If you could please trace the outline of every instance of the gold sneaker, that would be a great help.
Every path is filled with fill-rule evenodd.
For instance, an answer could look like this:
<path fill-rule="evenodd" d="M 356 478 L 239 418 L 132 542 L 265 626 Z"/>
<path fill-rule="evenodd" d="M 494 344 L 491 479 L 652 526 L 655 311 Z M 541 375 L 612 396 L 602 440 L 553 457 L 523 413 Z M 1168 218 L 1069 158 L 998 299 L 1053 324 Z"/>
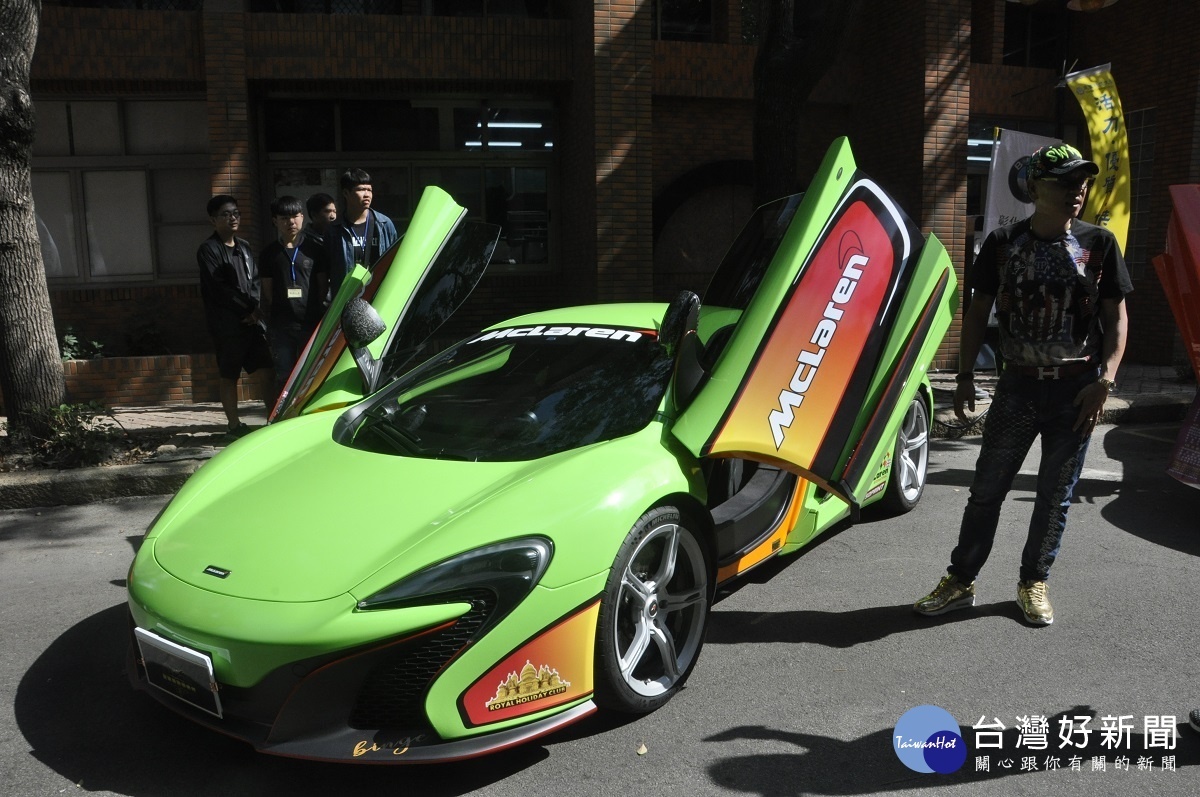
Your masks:
<path fill-rule="evenodd" d="M 913 609 L 916 613 L 930 616 L 939 615 L 957 609 L 973 606 L 975 602 L 974 582 L 964 583 L 956 576 L 948 574 L 941 579 L 939 583 L 930 594 L 919 600 L 913 605 Z"/>
<path fill-rule="evenodd" d="M 1018 583 L 1017 600 L 1027 622 L 1037 625 L 1049 625 L 1054 621 L 1053 610 L 1048 598 L 1048 584 L 1044 581 L 1023 581 Z"/>

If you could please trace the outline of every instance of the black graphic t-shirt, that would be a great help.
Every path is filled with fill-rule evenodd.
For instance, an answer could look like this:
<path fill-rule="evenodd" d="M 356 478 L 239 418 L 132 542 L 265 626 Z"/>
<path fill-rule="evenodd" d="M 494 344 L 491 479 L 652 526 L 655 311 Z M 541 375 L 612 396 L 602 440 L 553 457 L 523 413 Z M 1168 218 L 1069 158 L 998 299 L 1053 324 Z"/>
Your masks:
<path fill-rule="evenodd" d="M 1099 359 L 1103 333 L 1100 324 L 1100 300 L 1120 298 L 1132 291 L 1129 275 L 1115 237 L 1109 230 L 1075 219 L 1070 231 L 1052 240 L 1042 240 L 1033 234 L 1029 219 L 994 230 L 984 241 L 969 278 L 969 287 L 976 292 L 996 297 L 996 315 L 999 323 L 1001 352 L 1007 361 L 1023 366 L 1053 366 Z"/>

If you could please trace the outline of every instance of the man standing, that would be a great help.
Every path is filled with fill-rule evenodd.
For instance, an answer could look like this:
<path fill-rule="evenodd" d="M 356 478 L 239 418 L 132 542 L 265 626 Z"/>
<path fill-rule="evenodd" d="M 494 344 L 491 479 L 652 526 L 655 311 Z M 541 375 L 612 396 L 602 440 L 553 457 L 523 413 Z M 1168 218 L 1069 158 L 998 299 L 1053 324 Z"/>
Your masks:
<path fill-rule="evenodd" d="M 305 232 L 310 239 L 323 246 L 329 228 L 337 219 L 337 211 L 335 199 L 328 194 L 320 192 L 311 195 L 306 202 L 306 207 L 308 219 L 308 227 Z"/>
<path fill-rule="evenodd" d="M 199 246 L 197 253 L 201 291 L 207 325 L 215 345 L 220 379 L 219 396 L 228 422 L 230 438 L 237 438 L 249 432 L 249 427 L 240 421 L 238 403 L 238 381 L 243 368 L 249 375 L 259 371 L 259 387 L 265 403 L 270 400 L 274 379 L 271 355 L 265 337 L 265 320 L 260 306 L 261 288 L 258 271 L 249 244 L 236 236 L 241 216 L 235 197 L 223 194 L 212 197 L 207 204 L 207 211 L 215 232 Z"/>
<path fill-rule="evenodd" d="M 370 174 L 359 168 L 351 168 L 340 177 L 340 189 L 345 208 L 344 218 L 329 226 L 326 244 L 329 254 L 331 294 L 335 296 L 344 278 L 357 263 L 369 268 L 398 238 L 396 227 L 389 217 L 372 209 L 373 191 Z"/>
<path fill-rule="evenodd" d="M 277 239 L 262 250 L 259 257 L 262 271 L 263 293 L 269 302 L 269 338 L 275 365 L 277 396 L 323 312 L 328 268 L 326 250 L 303 231 L 304 217 L 302 201 L 292 196 L 282 196 L 273 201 L 270 208 Z"/>
<path fill-rule="evenodd" d="M 1035 500 L 1019 571 L 1017 601 L 1027 622 L 1046 626 L 1055 619 L 1047 588 L 1048 573 L 1059 551 L 1073 491 L 1081 473 L 1091 433 L 1111 389 L 1124 350 L 1128 325 L 1124 297 L 1133 289 L 1118 243 L 1109 230 L 1076 219 L 1098 167 L 1066 143 L 1039 148 L 1028 165 L 1028 186 L 1036 208 L 1029 219 L 996 229 L 985 240 L 969 278 L 972 300 L 964 313 L 954 405 L 957 416 L 965 420 L 964 403 L 974 410 L 975 387 L 971 370 L 981 347 L 991 307 L 996 304 L 1004 366 L 986 419 L 974 479 L 947 573 L 931 593 L 913 604 L 917 614 L 936 615 L 975 604 L 974 581 L 991 551 L 1004 499 L 1035 438 L 1040 434 L 1042 452 Z"/>

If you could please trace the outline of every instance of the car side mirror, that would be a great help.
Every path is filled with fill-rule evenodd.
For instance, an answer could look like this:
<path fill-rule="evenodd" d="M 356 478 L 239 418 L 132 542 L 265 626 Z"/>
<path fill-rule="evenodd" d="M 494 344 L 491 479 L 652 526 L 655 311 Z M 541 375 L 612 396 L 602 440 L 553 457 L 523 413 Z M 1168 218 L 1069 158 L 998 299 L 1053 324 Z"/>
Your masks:
<path fill-rule="evenodd" d="M 342 313 L 341 319 L 343 332 L 349 347 L 353 349 L 365 347 L 380 337 L 386 331 L 387 326 L 378 313 L 368 302 L 359 296 L 349 301 Z"/>
<path fill-rule="evenodd" d="M 693 292 L 685 290 L 679 293 L 669 306 L 663 317 L 659 331 L 659 340 L 673 355 L 685 334 L 697 328 L 700 303 L 699 297 Z"/>
<path fill-rule="evenodd" d="M 382 364 L 372 356 L 366 347 L 385 333 L 387 326 L 373 306 L 359 296 L 348 302 L 341 315 L 342 331 L 363 380 L 364 393 L 374 392 Z"/>

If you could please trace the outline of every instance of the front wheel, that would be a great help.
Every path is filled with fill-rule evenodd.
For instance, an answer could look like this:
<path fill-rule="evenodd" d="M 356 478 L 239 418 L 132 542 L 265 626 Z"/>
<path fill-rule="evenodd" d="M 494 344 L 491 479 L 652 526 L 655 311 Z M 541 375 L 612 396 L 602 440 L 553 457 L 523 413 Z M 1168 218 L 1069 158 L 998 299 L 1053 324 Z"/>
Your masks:
<path fill-rule="evenodd" d="M 922 395 L 918 393 L 911 402 L 897 436 L 891 469 L 890 479 L 885 497 L 882 502 L 887 509 L 897 514 L 908 512 L 916 506 L 922 495 L 926 484 L 929 453 L 930 425 L 929 412 Z"/>
<path fill-rule="evenodd" d="M 665 704 L 682 685 L 696 663 L 702 644 L 711 600 L 710 571 L 702 543 L 676 508 L 659 506 L 641 517 L 622 543 L 606 583 L 599 614 L 596 647 L 596 677 L 595 700 L 599 706 L 627 713 L 648 713 Z"/>

